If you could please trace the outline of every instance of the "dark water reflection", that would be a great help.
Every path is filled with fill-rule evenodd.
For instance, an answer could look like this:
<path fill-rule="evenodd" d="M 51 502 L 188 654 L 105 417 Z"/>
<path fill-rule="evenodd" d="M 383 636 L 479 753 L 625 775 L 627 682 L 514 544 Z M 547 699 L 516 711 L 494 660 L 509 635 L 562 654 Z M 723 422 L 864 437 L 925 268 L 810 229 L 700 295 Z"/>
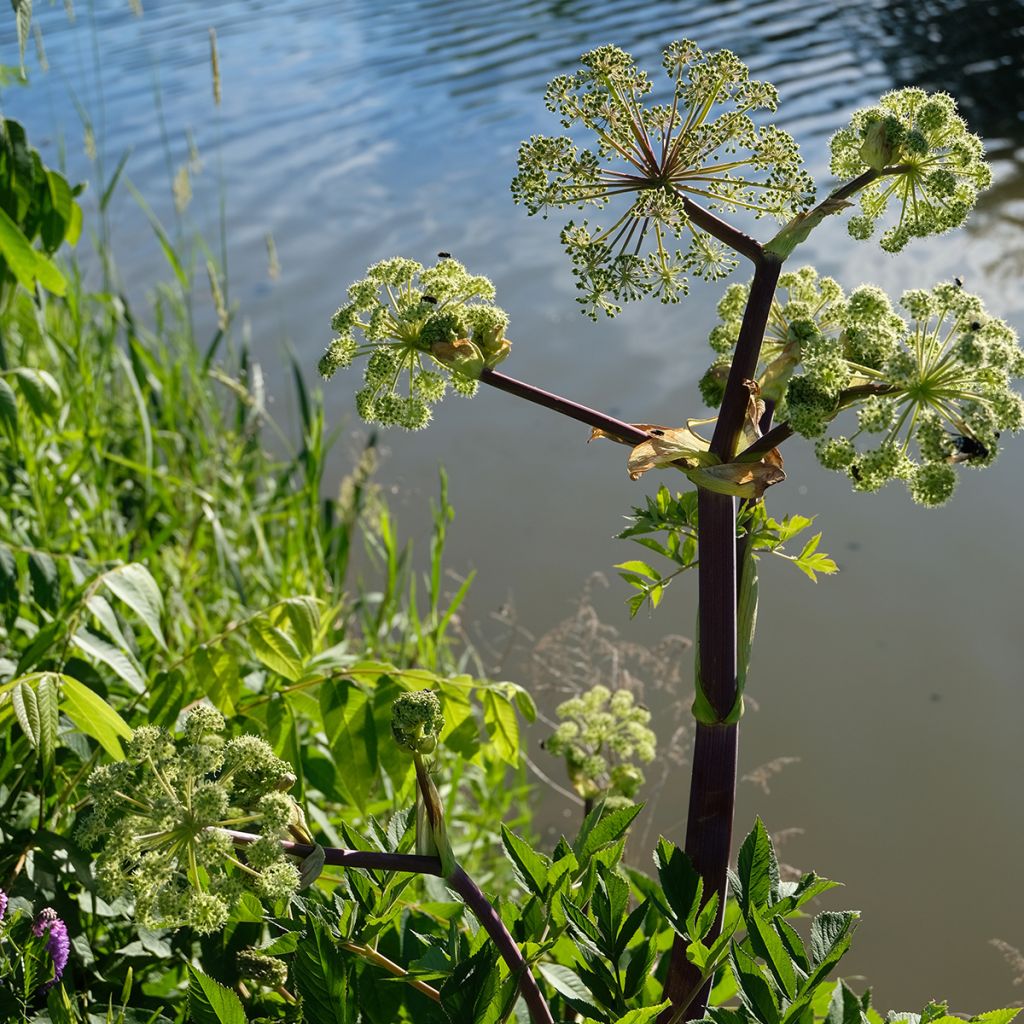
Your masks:
<path fill-rule="evenodd" d="M 849 243 L 841 224 L 822 228 L 805 255 L 848 287 L 873 279 L 895 292 L 959 274 L 999 314 L 1023 327 L 1024 6 L 1018 0 L 820 3 L 768 2 L 385 2 L 145 2 L 140 20 L 122 0 L 77 5 L 73 27 L 60 7 L 36 5 L 52 70 L 25 90 L 7 89 L 2 103 L 54 152 L 63 145 L 71 174 L 95 180 L 71 96 L 91 113 L 107 174 L 129 146 L 127 173 L 187 249 L 196 229 L 215 240 L 219 189 L 227 196 L 231 298 L 272 379 L 287 339 L 312 371 L 345 285 L 374 260 L 399 252 L 422 259 L 447 249 L 495 280 L 516 341 L 510 372 L 633 420 L 673 423 L 703 412 L 695 396 L 718 291 L 699 286 L 682 307 L 643 306 L 595 326 L 580 318 L 554 223 L 530 222 L 507 196 L 517 145 L 528 134 L 556 130 L 540 99 L 546 82 L 593 45 L 615 41 L 653 69 L 666 41 L 688 35 L 707 48 L 729 47 L 781 89 L 780 123 L 798 137 L 812 172 L 827 186 L 826 138 L 853 110 L 892 86 L 915 84 L 951 91 L 991 148 L 997 178 L 967 231 L 949 240 L 917 244 L 899 261 Z M 902 491 L 865 499 L 822 470 L 798 447 L 786 453 L 789 482 L 772 495 L 772 511 L 815 514 L 843 574 L 812 589 L 785 565 L 766 566 L 751 692 L 760 708 L 744 722 L 743 773 L 781 757 L 801 759 L 770 779 L 770 793 L 745 782 L 737 814 L 741 829 L 759 812 L 773 831 L 801 828 L 783 847 L 786 860 L 848 882 L 838 902 L 866 912 L 851 970 L 870 977 L 882 1007 L 911 1008 L 944 994 L 961 1010 L 978 1011 L 1019 997 L 990 937 L 1024 946 L 1023 910 L 1014 879 L 1024 855 L 1020 781 L 1024 776 L 1020 516 L 1024 446 L 1016 445 L 992 471 L 971 477 L 949 508 L 929 513 L 913 508 Z M 482 622 L 511 602 L 523 627 L 538 638 L 572 613 L 588 574 L 635 555 L 611 537 L 644 487 L 627 481 L 619 449 L 584 445 L 585 435 L 503 395 L 487 394 L 470 403 L 449 402 L 425 435 L 392 437 L 384 477 L 394 486 L 404 529 L 420 539 L 438 462 L 448 466 L 457 518 L 448 564 L 478 570 L 471 613 Z M 692 633 L 693 594 L 682 582 L 653 619 L 627 623 L 620 584 L 593 590 L 599 615 L 631 641 L 649 647 L 666 633 Z M 125 192 L 112 208 L 125 288 L 136 294 L 168 274 L 142 216 Z M 653 772 L 651 828 L 678 834 L 685 785 Z M 647 664 L 648 698 L 666 746 L 680 708 Z M 189 158 L 190 132 L 202 165 L 193 165 L 194 199 L 182 218 L 175 217 L 169 181 Z M 207 28 L 220 39 L 223 105 L 211 106 Z M 333 421 L 353 423 L 351 391 L 343 380 L 328 391 Z M 530 680 L 536 669 L 523 644 L 503 671 Z M 282 275 L 274 282 L 266 274 L 265 234 L 275 238 Z M 195 318 L 212 331 L 213 313 L 200 286 Z M 555 796 L 544 806 L 545 819 L 561 825 L 563 806 Z M 7 18 L 3 60 L 15 60 Z M 282 374 L 278 397 L 287 417 L 288 385 Z"/>

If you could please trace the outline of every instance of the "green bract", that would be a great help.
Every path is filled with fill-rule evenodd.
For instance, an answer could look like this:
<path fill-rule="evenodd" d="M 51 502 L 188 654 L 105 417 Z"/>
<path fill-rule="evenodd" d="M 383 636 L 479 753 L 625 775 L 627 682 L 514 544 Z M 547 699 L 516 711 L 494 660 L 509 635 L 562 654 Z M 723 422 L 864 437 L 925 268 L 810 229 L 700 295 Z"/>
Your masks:
<path fill-rule="evenodd" d="M 186 719 L 183 739 L 177 743 L 166 730 L 152 726 L 138 728 L 128 743 L 127 759 L 97 768 L 88 781 L 94 809 L 79 828 L 82 842 L 100 847 L 95 869 L 105 895 L 111 899 L 124 894 L 134 898 L 136 919 L 147 928 L 189 926 L 202 934 L 222 929 L 234 904 L 247 888 L 269 900 L 287 899 L 299 886 L 299 873 L 282 851 L 280 840 L 286 837 L 295 812 L 291 798 L 280 790 L 295 780 L 289 765 L 277 757 L 266 742 L 252 735 L 223 740 L 224 719 L 214 709 L 200 705 Z M 221 829 L 236 828 L 242 823 L 260 832 L 261 838 L 247 848 L 245 865 L 236 858 L 230 836 Z"/>
<path fill-rule="evenodd" d="M 319 371 L 326 379 L 359 356 L 368 356 L 362 389 L 356 395 L 357 411 L 365 422 L 400 426 L 411 430 L 422 429 L 431 421 L 431 407 L 445 396 L 449 380 L 435 368 L 447 369 L 454 392 L 467 396 L 475 394 L 481 370 L 497 366 L 509 353 L 511 344 L 504 335 L 509 317 L 491 302 L 496 290 L 487 278 L 470 275 L 463 265 L 447 256 L 428 268 L 406 258 L 387 259 L 369 268 L 366 278 L 348 287 L 348 303 L 337 310 L 331 322 L 337 334 L 320 360 Z M 403 395 L 399 393 L 403 377 L 409 379 Z"/>
<path fill-rule="evenodd" d="M 671 44 L 664 52 L 663 66 L 674 86 L 671 104 L 643 105 L 652 83 L 623 50 L 607 45 L 583 55 L 581 70 L 552 80 L 545 101 L 567 129 L 580 124 L 597 136 L 591 149 L 579 149 L 571 139 L 534 136 L 519 149 L 519 171 L 512 183 L 513 196 L 533 214 L 553 208 L 603 206 L 616 196 L 630 196 L 628 208 L 607 228 L 569 221 L 562 234 L 588 313 L 616 314 L 619 302 L 654 293 L 664 302 L 676 302 L 688 289 L 687 273 L 713 281 L 730 273 L 737 263 L 730 251 L 691 221 L 692 202 L 729 213 L 741 209 L 786 218 L 810 205 L 814 186 L 801 164 L 798 147 L 789 134 L 773 126 L 756 126 L 749 112 L 776 109 L 777 93 L 769 83 L 750 81 L 747 67 L 730 51 L 706 53 L 686 40 Z M 686 237 L 685 252 L 672 241 Z"/>
<path fill-rule="evenodd" d="M 978 192 L 990 186 L 992 175 L 984 159 L 984 146 L 979 137 L 969 132 L 963 119 L 957 114 L 955 101 L 945 93 L 929 94 L 918 88 L 904 88 L 882 95 L 878 106 L 856 111 L 848 127 L 837 132 L 831 140 L 831 171 L 839 178 L 853 178 L 870 169 L 881 174 L 860 191 L 861 214 L 851 218 L 847 227 L 854 238 L 865 239 L 873 234 L 876 223 L 894 198 L 900 205 L 899 221 L 884 232 L 879 242 L 885 251 L 899 252 L 911 238 L 939 234 L 961 225 L 976 202 Z"/>
<path fill-rule="evenodd" d="M 397 743 L 411 752 L 423 754 L 433 753 L 444 725 L 444 719 L 439 698 L 433 691 L 424 690 L 404 694 L 396 699 L 392 707 L 392 733 Z"/>
<path fill-rule="evenodd" d="M 953 283 L 905 292 L 900 301 L 907 318 L 894 311 L 885 293 L 873 286 L 860 286 L 846 299 L 836 283 L 806 267 L 780 277 L 781 294 L 773 303 L 758 371 L 763 396 L 779 402 L 776 414 L 797 432 L 815 439 L 819 461 L 827 468 L 848 473 L 858 491 L 876 491 L 892 478 L 904 478 L 914 500 L 929 506 L 941 505 L 952 495 L 956 482 L 955 464 L 982 467 L 994 462 L 1001 431 L 1019 431 L 1024 425 L 1024 399 L 1009 387 L 1012 379 L 1024 376 L 1024 354 L 1011 327 L 986 313 L 980 299 Z M 723 322 L 712 331 L 710 342 L 715 351 L 726 352 L 735 344 L 748 287 L 734 284 L 718 306 Z M 825 436 L 835 418 L 845 409 L 856 409 L 855 433 Z M 717 360 L 701 384 L 706 398 L 716 399 L 719 375 Z"/>
<path fill-rule="evenodd" d="M 571 782 L 577 793 L 585 799 L 604 797 L 609 806 L 630 803 L 645 779 L 641 770 L 632 761 L 651 762 L 655 756 L 656 736 L 648 726 L 650 712 L 635 705 L 633 694 L 625 689 L 611 690 L 598 684 L 588 691 L 559 705 L 555 712 L 562 722 L 546 742 L 546 750 L 555 755 L 564 757 Z"/>

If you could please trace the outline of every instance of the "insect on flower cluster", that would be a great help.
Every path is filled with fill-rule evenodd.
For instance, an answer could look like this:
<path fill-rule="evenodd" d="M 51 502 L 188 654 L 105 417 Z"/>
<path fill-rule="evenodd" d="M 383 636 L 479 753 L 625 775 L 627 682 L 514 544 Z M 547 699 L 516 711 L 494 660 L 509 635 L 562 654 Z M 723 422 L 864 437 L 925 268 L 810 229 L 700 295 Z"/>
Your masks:
<path fill-rule="evenodd" d="M 492 304 L 495 288 L 486 277 L 471 275 L 462 264 L 443 253 L 434 267 L 425 267 L 414 260 L 399 257 L 385 260 L 369 268 L 366 277 L 348 287 L 348 302 L 336 311 L 331 324 L 337 334 L 319 362 L 320 375 L 328 379 L 340 368 L 349 366 L 357 357 L 367 356 L 363 388 L 356 393 L 358 415 L 366 422 L 401 426 L 410 430 L 422 429 L 431 421 L 431 406 L 442 400 L 450 383 L 453 391 L 467 397 L 477 393 L 477 379 L 484 368 L 493 368 L 509 354 L 511 344 L 505 336 L 509 316 Z"/>
<path fill-rule="evenodd" d="M 891 479 L 903 479 L 915 501 L 928 506 L 941 505 L 951 497 L 957 481 L 956 464 L 982 468 L 995 461 L 1000 433 L 1024 428 L 1024 400 L 1009 384 L 1024 375 L 1024 353 L 1012 328 L 986 312 L 981 300 L 954 281 L 903 293 L 898 313 L 880 288 L 865 284 L 846 297 L 836 282 L 806 267 L 780 276 L 780 290 L 773 303 L 759 366 L 761 393 L 778 403 L 776 414 L 799 433 L 815 440 L 818 459 L 827 468 L 847 473 L 858 491 L 876 491 Z M 747 296 L 747 286 L 733 285 L 717 307 L 722 322 L 711 332 L 710 345 L 722 354 L 701 382 L 705 400 L 714 406 L 722 400 L 723 368 L 736 341 Z M 847 410 L 852 432 L 841 434 L 831 430 L 835 420 Z"/>

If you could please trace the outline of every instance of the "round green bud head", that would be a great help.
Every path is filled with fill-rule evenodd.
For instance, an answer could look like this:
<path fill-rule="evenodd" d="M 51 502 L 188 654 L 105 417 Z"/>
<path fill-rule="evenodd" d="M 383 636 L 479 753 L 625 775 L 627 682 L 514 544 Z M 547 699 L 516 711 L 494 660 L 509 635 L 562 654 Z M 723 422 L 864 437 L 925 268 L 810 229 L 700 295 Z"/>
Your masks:
<path fill-rule="evenodd" d="M 927 507 L 937 507 L 946 503 L 953 495 L 957 482 L 957 476 L 953 466 L 943 463 L 926 463 L 917 467 L 908 480 L 908 489 L 915 502 Z"/>
<path fill-rule="evenodd" d="M 277 958 L 270 956 L 253 947 L 249 947 L 240 951 L 236 958 L 239 974 L 243 979 L 260 983 L 270 988 L 278 989 L 287 982 L 288 970 L 286 964 Z"/>
<path fill-rule="evenodd" d="M 819 439 L 815 445 L 816 456 L 823 467 L 835 471 L 847 469 L 853 462 L 857 453 L 854 445 L 847 437 L 839 436 L 839 437 Z"/>
<path fill-rule="evenodd" d="M 428 690 L 405 693 L 397 698 L 392 707 L 392 733 L 396 742 L 405 749 L 413 753 L 428 754 L 435 750 L 444 722 L 440 700 L 435 692 Z"/>

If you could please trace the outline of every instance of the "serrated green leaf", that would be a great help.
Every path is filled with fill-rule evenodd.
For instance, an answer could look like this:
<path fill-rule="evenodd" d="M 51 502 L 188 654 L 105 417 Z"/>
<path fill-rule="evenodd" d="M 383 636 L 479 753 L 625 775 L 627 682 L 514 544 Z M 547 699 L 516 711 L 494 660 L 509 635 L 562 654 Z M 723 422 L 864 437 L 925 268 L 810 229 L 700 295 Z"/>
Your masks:
<path fill-rule="evenodd" d="M 119 760 L 125 757 L 120 739 L 130 737 L 132 730 L 115 709 L 80 681 L 68 675 L 60 675 L 59 679 L 62 698 L 62 706 L 66 715 L 81 732 L 97 741 L 114 758 Z"/>
<path fill-rule="evenodd" d="M 376 782 L 378 769 L 376 738 L 372 705 L 366 692 L 349 680 L 326 680 L 321 686 L 319 695 L 321 715 L 335 765 L 339 767 L 338 780 L 355 806 L 363 811 Z"/>
<path fill-rule="evenodd" d="M 738 982 L 741 1001 L 754 1016 L 764 1024 L 780 1024 L 780 1010 L 777 999 L 771 985 L 759 964 L 739 946 L 733 942 L 730 957 L 734 974 Z"/>
<path fill-rule="evenodd" d="M 625 834 L 632 822 L 643 808 L 643 804 L 636 804 L 606 812 L 601 807 L 595 808 L 587 818 L 573 846 L 573 851 L 581 865 L 588 860 L 599 850 L 613 843 Z"/>
<path fill-rule="evenodd" d="M 812 965 L 816 966 L 826 958 L 839 940 L 847 934 L 856 918 L 855 912 L 845 912 L 823 911 L 813 918 L 810 931 L 810 957 Z"/>
<path fill-rule="evenodd" d="M 510 830 L 502 822 L 501 829 L 504 849 L 515 869 L 516 876 L 527 891 L 541 899 L 545 897 L 548 886 L 548 874 L 551 863 L 549 859 L 533 850 L 530 845 Z"/>
<path fill-rule="evenodd" d="M 738 857 L 738 876 L 741 888 L 739 899 L 741 909 L 745 915 L 751 905 L 760 909 L 779 898 L 779 870 L 777 860 L 771 840 L 763 823 L 758 816 L 753 827 L 741 846 Z"/>
<path fill-rule="evenodd" d="M 482 1020 L 498 998 L 499 979 L 496 950 L 490 945 L 484 945 L 472 957 L 457 964 L 453 972 L 441 987 L 441 1004 L 453 1024 Z"/>
<path fill-rule="evenodd" d="M 661 576 L 645 562 L 638 560 L 630 560 L 625 562 L 616 564 L 615 568 L 622 570 L 626 573 L 632 573 L 641 575 L 655 581 L 660 580 Z"/>
<path fill-rule="evenodd" d="M 189 1014 L 194 1024 L 246 1024 L 247 1020 L 241 1001 L 234 992 L 190 965 L 189 970 L 190 977 L 188 991 Z"/>
<path fill-rule="evenodd" d="M 674 917 L 673 925 L 681 934 L 685 932 L 688 919 L 693 919 L 699 913 L 703 889 L 703 881 L 686 852 L 662 837 L 660 837 L 655 852 L 655 860 L 664 896 Z M 701 939 L 700 935 L 690 935 L 691 939 Z"/>
<path fill-rule="evenodd" d="M 989 1011 L 970 1018 L 969 1024 L 1009 1024 L 1021 1012 L 1021 1008 L 1006 1008 Z"/>
<path fill-rule="evenodd" d="M 103 575 L 103 583 L 107 589 L 137 614 L 162 649 L 167 649 L 162 629 L 161 622 L 164 607 L 163 596 L 155 580 L 146 567 L 139 563 L 129 563 L 110 570 Z"/>
<path fill-rule="evenodd" d="M 559 994 L 567 998 L 579 1000 L 589 1004 L 593 1004 L 594 998 L 588 987 L 572 969 L 563 965 L 541 961 L 537 966 L 540 974 Z"/>
<path fill-rule="evenodd" d="M 841 980 L 834 988 L 825 1019 L 824 1024 L 865 1024 L 865 1018 L 859 997 Z"/>
<path fill-rule="evenodd" d="M 648 1024 L 657 1019 L 661 1012 L 671 1005 L 668 1000 L 657 1005 L 643 1008 L 635 1009 L 616 1019 L 615 1024 Z"/>
<path fill-rule="evenodd" d="M 302 996 L 305 1019 L 322 1024 L 353 1024 L 357 1013 L 351 989 L 347 961 L 340 957 L 324 926 L 317 920 L 309 918 L 296 950 L 293 962 L 293 972 L 297 991 Z"/>
<path fill-rule="evenodd" d="M 750 906 L 746 919 L 749 927 L 748 936 L 754 952 L 764 960 L 781 988 L 790 999 L 795 997 L 797 989 L 796 973 L 785 945 L 771 923 L 763 921 L 755 906 Z"/>

